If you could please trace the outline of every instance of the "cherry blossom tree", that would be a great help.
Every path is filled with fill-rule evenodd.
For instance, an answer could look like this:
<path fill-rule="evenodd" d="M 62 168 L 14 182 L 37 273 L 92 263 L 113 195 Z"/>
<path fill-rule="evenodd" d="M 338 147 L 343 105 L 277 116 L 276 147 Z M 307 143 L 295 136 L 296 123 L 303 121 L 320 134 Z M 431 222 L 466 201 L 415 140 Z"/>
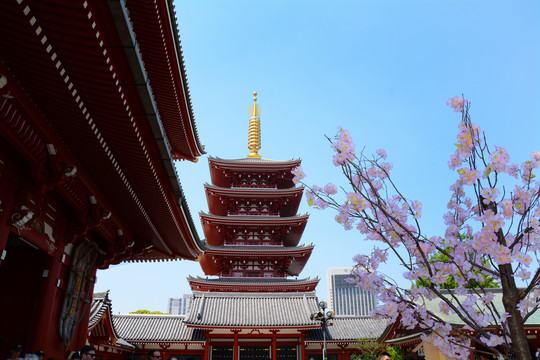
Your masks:
<path fill-rule="evenodd" d="M 477 124 L 471 122 L 468 101 L 460 97 L 453 97 L 446 103 L 455 111 L 461 113 L 455 153 L 451 155 L 448 165 L 456 174 L 457 179 L 451 187 L 447 213 L 443 215 L 446 232 L 440 236 L 426 235 L 421 227 L 422 205 L 418 200 L 409 199 L 401 192 L 391 176 L 392 163 L 388 162 L 386 152 L 380 148 L 374 155 L 355 152 L 355 145 L 348 131 L 340 128 L 335 138 L 329 138 L 333 152 L 333 163 L 342 170 L 347 183 L 338 191 L 337 185 L 307 186 L 306 197 L 309 205 L 319 209 L 330 209 L 336 212 L 335 220 L 347 230 L 355 228 L 363 238 L 378 242 L 370 254 L 360 254 L 355 257 L 354 281 L 363 289 L 374 292 L 382 304 L 373 315 L 388 317 L 410 329 L 426 329 L 422 340 L 436 346 L 447 356 L 458 359 L 467 359 L 471 351 L 487 353 L 507 359 L 531 359 L 524 323 L 540 306 L 540 274 L 538 257 L 540 248 L 540 226 L 539 185 L 533 172 L 540 166 L 540 153 L 533 152 L 530 159 L 518 166 L 510 162 L 509 155 L 503 147 L 488 145 L 486 137 Z M 403 286 L 380 271 L 380 265 L 391 261 L 393 265 L 397 260 L 404 268 L 403 278 L 410 281 L 410 286 Z M 304 183 L 305 172 L 299 167 L 293 170 L 295 183 Z M 487 276 L 492 283 L 500 284 L 500 295 L 483 285 Z M 454 285 L 445 287 L 450 278 Z"/>

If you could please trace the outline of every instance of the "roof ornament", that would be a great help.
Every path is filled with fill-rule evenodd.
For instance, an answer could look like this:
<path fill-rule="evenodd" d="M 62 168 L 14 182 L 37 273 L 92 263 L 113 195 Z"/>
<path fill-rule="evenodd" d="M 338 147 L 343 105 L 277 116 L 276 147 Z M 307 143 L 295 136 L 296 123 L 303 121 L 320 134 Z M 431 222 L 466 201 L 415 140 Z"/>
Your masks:
<path fill-rule="evenodd" d="M 246 157 L 251 158 L 261 158 L 261 155 L 258 154 L 258 152 L 261 148 L 261 141 L 260 118 L 261 110 L 259 105 L 256 104 L 257 98 L 257 92 L 254 92 L 254 103 L 250 106 L 249 111 L 250 116 L 249 121 L 248 149 L 252 152 Z"/>

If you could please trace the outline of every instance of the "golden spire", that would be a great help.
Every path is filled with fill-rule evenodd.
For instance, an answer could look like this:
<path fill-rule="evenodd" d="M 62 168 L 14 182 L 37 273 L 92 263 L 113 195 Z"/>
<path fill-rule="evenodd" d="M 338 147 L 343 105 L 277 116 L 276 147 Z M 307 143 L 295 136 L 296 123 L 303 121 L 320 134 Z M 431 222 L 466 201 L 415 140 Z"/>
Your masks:
<path fill-rule="evenodd" d="M 249 121 L 248 149 L 252 152 L 246 157 L 251 158 L 261 158 L 261 155 L 258 154 L 258 152 L 261 148 L 261 142 L 260 119 L 260 115 L 261 111 L 260 106 L 256 104 L 257 98 L 257 94 L 258 93 L 254 92 L 254 103 L 250 106 L 249 111 L 250 116 Z"/>

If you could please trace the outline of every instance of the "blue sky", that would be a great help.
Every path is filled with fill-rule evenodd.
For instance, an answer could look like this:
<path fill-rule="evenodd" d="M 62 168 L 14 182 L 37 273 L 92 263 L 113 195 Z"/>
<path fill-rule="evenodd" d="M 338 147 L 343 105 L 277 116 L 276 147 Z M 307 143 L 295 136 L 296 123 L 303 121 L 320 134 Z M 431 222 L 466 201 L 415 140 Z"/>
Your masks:
<path fill-rule="evenodd" d="M 339 125 L 350 131 L 358 150 L 364 148 L 368 153 L 384 147 L 394 165 L 393 176 L 405 195 L 423 203 L 422 226 L 427 233 L 438 235 L 444 232 L 442 217 L 455 177 L 446 164 L 453 150 L 460 116 L 446 107 L 447 98 L 463 93 L 471 102 L 472 119 L 487 133 L 489 144 L 506 147 L 513 162 L 521 162 L 540 147 L 540 1 L 392 1 L 388 0 L 330 1 L 224 1 L 184 0 L 175 2 L 191 97 L 200 138 L 209 155 L 225 158 L 244 158 L 247 154 L 248 109 L 252 102 L 252 92 L 257 91 L 262 113 L 262 157 L 279 160 L 301 157 L 308 184 L 342 183 L 339 170 L 332 165 L 330 147 L 324 135 L 334 136 Z M 121 264 L 99 273 L 95 291 L 111 290 L 114 312 L 127 312 L 142 309 L 165 311 L 168 298 L 190 293 L 186 275 L 203 275 L 197 262 L 180 261 L 165 263 Z M 326 299 L 326 268 L 351 266 L 354 254 L 368 252 L 374 244 L 363 241 L 357 231 L 345 231 L 336 223 L 332 212 L 310 209 L 303 200 L 299 213 L 310 212 L 310 218 L 301 242 L 315 244 L 315 250 L 300 277 L 321 277 L 317 292 L 319 298 Z M 199 211 L 208 211 L 202 184 L 210 181 L 207 159 L 204 155 L 196 164 L 184 162 L 177 163 L 178 173 L 200 236 L 204 237 L 198 217 Z M 395 266 L 386 270 L 398 280 L 402 271 Z"/>

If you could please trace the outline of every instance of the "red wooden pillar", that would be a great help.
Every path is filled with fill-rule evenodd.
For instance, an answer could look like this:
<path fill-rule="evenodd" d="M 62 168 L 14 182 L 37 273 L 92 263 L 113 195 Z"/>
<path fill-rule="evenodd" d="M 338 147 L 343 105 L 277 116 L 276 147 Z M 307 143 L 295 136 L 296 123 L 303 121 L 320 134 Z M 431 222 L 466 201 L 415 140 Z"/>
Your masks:
<path fill-rule="evenodd" d="M 63 248 L 63 241 L 58 241 L 57 248 L 48 260 L 42 276 L 41 284 L 37 292 L 39 299 L 36 303 L 33 319 L 33 323 L 29 330 L 29 340 L 28 349 L 43 349 L 47 357 L 62 358 L 66 355 L 62 346 L 60 346 L 60 340 L 58 334 L 58 321 L 60 309 L 62 302 L 63 287 L 59 287 L 60 281 L 64 279 L 62 275 L 64 267 L 62 260 L 64 255 Z"/>
<path fill-rule="evenodd" d="M 4 163 L 0 165 L 0 197 L 1 201 L 0 206 L 0 267 L 6 254 L 5 251 L 10 232 L 11 224 L 11 216 L 14 204 L 15 196 L 17 192 L 17 179 L 18 171 L 12 166 L 12 159 L 8 157 L 7 153 L 0 147 L 0 160 Z"/>
<path fill-rule="evenodd" d="M 277 330 L 272 330 L 273 335 L 272 338 L 272 360 L 277 360 L 277 340 L 276 336 Z"/>
<path fill-rule="evenodd" d="M 204 351 L 203 360 L 209 360 L 209 354 L 210 342 L 208 338 L 207 334 L 205 334 L 206 340 L 205 346 L 204 347 Z"/>
<path fill-rule="evenodd" d="M 239 330 L 233 330 L 234 332 L 234 338 L 233 355 L 233 360 L 238 360 L 239 358 L 238 338 L 238 334 Z"/>
<path fill-rule="evenodd" d="M 301 360 L 306 360 L 306 353 L 304 337 L 305 337 L 305 333 L 303 332 L 301 336 Z"/>
<path fill-rule="evenodd" d="M 347 356 L 345 348 L 348 346 L 345 344 L 339 344 L 341 351 L 339 356 L 339 360 L 347 360 Z"/>

